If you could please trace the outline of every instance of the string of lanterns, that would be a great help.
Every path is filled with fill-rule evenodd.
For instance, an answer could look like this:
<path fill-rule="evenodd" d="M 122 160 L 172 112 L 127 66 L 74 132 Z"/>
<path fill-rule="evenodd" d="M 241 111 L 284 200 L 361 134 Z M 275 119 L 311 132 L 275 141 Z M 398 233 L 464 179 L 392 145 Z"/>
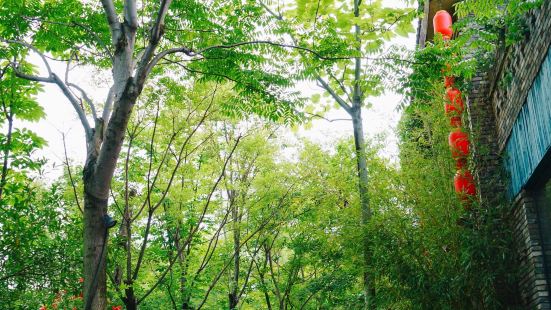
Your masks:
<path fill-rule="evenodd" d="M 454 177 L 454 187 L 456 192 L 466 207 L 468 206 L 473 196 L 476 196 L 476 186 L 472 175 L 467 166 L 467 160 L 470 149 L 469 135 L 462 130 L 462 115 L 465 107 L 462 96 L 461 91 L 455 87 L 455 77 L 450 75 L 450 68 L 448 64 L 448 69 L 445 73 L 444 84 L 446 91 L 444 110 L 445 114 L 449 119 L 452 130 L 448 138 L 450 148 L 452 157 L 455 161 L 455 166 L 457 171 Z M 450 40 L 453 34 L 452 25 L 452 17 L 446 10 L 440 10 L 435 15 L 433 19 L 434 33 L 440 33 L 445 41 Z"/>

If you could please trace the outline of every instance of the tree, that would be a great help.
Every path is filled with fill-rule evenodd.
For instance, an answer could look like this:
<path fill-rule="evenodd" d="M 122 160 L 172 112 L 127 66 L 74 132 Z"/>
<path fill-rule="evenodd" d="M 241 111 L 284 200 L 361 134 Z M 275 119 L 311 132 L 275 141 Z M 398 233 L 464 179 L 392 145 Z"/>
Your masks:
<path fill-rule="evenodd" d="M 292 9 L 281 11 L 263 5 L 275 18 L 283 23 L 282 31 L 290 34 L 296 44 L 302 46 L 308 46 L 317 51 L 323 52 L 330 61 L 321 62 L 317 59 L 313 59 L 307 54 L 301 54 L 306 77 L 317 81 L 319 86 L 344 110 L 349 114 L 352 120 L 354 139 L 356 150 L 356 161 L 361 210 L 361 221 L 366 228 L 373 213 L 370 203 L 370 196 L 368 192 L 369 182 L 362 114 L 362 108 L 369 107 L 368 98 L 381 95 L 385 89 L 385 79 L 393 74 L 385 71 L 385 64 L 392 61 L 403 62 L 400 58 L 386 51 L 389 46 L 386 42 L 397 35 L 407 36 L 413 29 L 413 20 L 416 16 L 415 10 L 383 7 L 383 1 L 363 1 L 359 0 L 345 1 L 321 1 L 295 1 Z M 363 235 L 363 240 L 365 299 L 365 308 L 374 308 L 374 285 L 371 280 L 370 271 L 370 263 L 369 236 Z"/>

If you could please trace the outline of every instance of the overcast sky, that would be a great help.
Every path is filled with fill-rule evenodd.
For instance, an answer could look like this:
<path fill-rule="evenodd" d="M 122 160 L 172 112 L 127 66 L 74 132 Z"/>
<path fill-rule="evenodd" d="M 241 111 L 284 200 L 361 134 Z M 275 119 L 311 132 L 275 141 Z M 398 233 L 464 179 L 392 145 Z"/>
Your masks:
<path fill-rule="evenodd" d="M 49 84 L 44 85 L 44 91 L 38 95 L 38 101 L 45 108 L 46 118 L 38 123 L 18 123 L 18 127 L 24 126 L 33 130 L 48 141 L 48 145 L 36 155 L 47 157 L 49 161 L 46 178 L 53 179 L 60 175 L 64 158 L 62 138 L 62 133 L 66 135 L 68 154 L 73 163 L 81 165 L 85 159 L 85 146 L 83 130 L 76 114 L 67 100 L 55 85 Z M 383 96 L 369 100 L 374 103 L 372 108 L 363 111 L 364 123 L 364 129 L 368 138 L 384 133 L 387 137 L 386 147 L 383 155 L 390 157 L 395 157 L 397 150 L 395 134 L 394 130 L 399 119 L 399 112 L 395 110 L 402 98 L 398 94 L 388 93 Z M 301 129 L 297 134 L 290 131 L 285 135 L 291 140 L 295 140 L 299 137 L 304 137 L 327 146 L 331 146 L 335 140 L 352 135 L 352 123 L 348 121 L 341 121 L 329 122 L 321 119 L 315 121 L 312 128 L 308 130 Z M 107 77 L 91 69 L 80 68 L 71 71 L 70 80 L 84 88 L 94 100 L 102 102 L 108 90 L 97 85 L 107 85 L 107 83 L 102 83 Z M 307 96 L 323 92 L 316 84 L 312 83 L 301 83 L 298 88 Z M 346 119 L 350 117 L 341 109 L 335 109 L 326 114 L 326 119 Z M 408 38 L 398 38 L 393 43 L 401 44 L 413 49 L 415 44 L 415 34 L 411 34 Z M 53 63 L 51 68 L 61 76 L 64 75 L 65 66 L 60 63 Z M 402 3 L 400 0 L 385 0 L 385 5 Z M 38 57 L 33 57 L 32 61 L 36 64 L 40 64 Z"/>

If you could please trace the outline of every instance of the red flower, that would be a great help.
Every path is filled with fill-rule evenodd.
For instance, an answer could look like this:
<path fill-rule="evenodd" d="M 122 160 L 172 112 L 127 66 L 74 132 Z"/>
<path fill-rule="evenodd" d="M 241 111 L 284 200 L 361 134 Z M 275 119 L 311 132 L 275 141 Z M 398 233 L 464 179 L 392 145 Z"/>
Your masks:
<path fill-rule="evenodd" d="M 79 280 L 79 283 L 83 283 L 84 282 L 84 278 L 80 277 L 82 278 L 79 278 L 78 282 Z"/>
<path fill-rule="evenodd" d="M 112 310 L 122 310 L 122 306 L 118 305 L 120 306 L 112 306 Z"/>

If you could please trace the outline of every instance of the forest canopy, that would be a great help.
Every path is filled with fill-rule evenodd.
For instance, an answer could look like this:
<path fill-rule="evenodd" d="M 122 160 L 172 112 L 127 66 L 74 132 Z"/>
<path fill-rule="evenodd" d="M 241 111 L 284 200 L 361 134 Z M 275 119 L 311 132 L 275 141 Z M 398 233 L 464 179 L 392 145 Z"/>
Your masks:
<path fill-rule="evenodd" d="M 499 12 L 500 1 L 466 1 L 457 7 L 465 35 L 448 44 L 438 37 L 423 50 L 409 48 L 397 41 L 412 40 L 423 6 L 414 1 L 261 0 L 155 1 L 0 0 L 0 162 L 0 309 L 472 309 L 502 309 L 504 292 L 518 281 L 512 256 L 507 255 L 512 243 L 505 217 L 509 207 L 504 202 L 488 210 L 475 202 L 468 211 L 453 190 L 454 163 L 449 153 L 447 120 L 442 117 L 442 71 L 447 63 L 453 63 L 459 86 L 466 90 L 473 75 L 484 67 L 498 44 L 512 44 L 521 32 L 519 15 L 533 7 L 511 4 L 510 13 L 493 17 L 477 12 L 482 3 Z M 55 88 L 57 109 L 70 111 L 71 118 L 77 119 L 84 144 L 76 146 L 86 158 L 82 163 L 69 157 L 65 134 L 55 141 L 46 141 L 39 131 L 29 129 L 29 124 L 47 120 L 44 105 L 44 87 Z M 398 152 L 389 155 L 387 147 L 394 138 L 375 135 L 365 121 L 373 106 L 389 104 L 380 99 L 387 93 L 400 93 L 404 98 L 397 107 L 402 115 L 396 130 Z M 337 132 L 336 121 L 345 121 L 348 133 L 322 144 L 295 133 L 321 124 Z M 39 155 L 47 144 L 63 144 L 62 173 L 54 178 L 46 176 L 57 160 Z M 85 72 L 94 77 L 81 86 L 74 72 Z M 347 119 L 332 120 L 340 110 Z M 471 52 L 480 56 L 466 60 L 463 56 Z M 316 87 L 316 92 L 304 91 L 304 85 Z M 471 44 L 474 35 L 480 36 L 479 44 Z"/>

